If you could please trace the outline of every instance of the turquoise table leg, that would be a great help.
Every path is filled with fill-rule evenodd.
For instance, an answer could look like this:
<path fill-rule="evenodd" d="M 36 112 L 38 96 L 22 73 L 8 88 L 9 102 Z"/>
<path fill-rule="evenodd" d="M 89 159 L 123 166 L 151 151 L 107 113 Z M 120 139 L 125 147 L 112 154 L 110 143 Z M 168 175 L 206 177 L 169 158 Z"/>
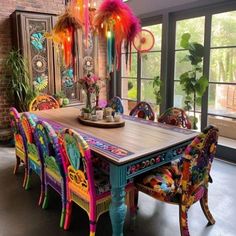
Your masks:
<path fill-rule="evenodd" d="M 110 167 L 110 172 L 111 192 L 112 200 L 109 211 L 111 220 L 113 233 L 112 235 L 115 236 L 123 236 L 123 228 L 126 215 L 127 211 L 127 207 L 125 203 L 125 199 L 126 191 L 125 193 L 126 179 L 126 173 L 124 173 L 124 169 L 121 167 L 111 164 Z"/>

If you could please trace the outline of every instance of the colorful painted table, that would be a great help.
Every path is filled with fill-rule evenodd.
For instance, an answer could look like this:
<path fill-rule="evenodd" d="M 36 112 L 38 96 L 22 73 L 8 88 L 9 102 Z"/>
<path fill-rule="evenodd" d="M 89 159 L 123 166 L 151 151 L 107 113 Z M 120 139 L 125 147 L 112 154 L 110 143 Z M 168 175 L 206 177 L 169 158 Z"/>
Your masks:
<path fill-rule="evenodd" d="M 113 236 L 123 236 L 123 226 L 127 210 L 125 203 L 125 187 L 128 181 L 133 178 L 158 166 L 162 165 L 180 157 L 184 149 L 197 134 L 196 132 L 172 126 L 144 120 L 138 118 L 127 116 L 123 116 L 126 124 L 124 127 L 111 129 L 104 129 L 82 125 L 78 121 L 79 109 L 72 107 L 64 108 L 34 112 L 33 113 L 48 122 L 57 130 L 67 127 L 77 130 L 89 144 L 92 151 L 106 159 L 109 163 L 110 179 L 112 190 L 112 202 L 110 208 L 110 214 L 113 231 Z"/>

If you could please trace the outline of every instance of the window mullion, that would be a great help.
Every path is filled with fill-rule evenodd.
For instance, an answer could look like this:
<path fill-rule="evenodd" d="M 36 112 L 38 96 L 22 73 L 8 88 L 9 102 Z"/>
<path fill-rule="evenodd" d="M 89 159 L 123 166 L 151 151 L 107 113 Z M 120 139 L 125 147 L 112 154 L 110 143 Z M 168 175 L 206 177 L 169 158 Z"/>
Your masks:
<path fill-rule="evenodd" d="M 139 52 L 137 55 L 137 101 L 140 102 L 141 100 L 141 56 Z"/>
<path fill-rule="evenodd" d="M 204 54 L 203 69 L 203 73 L 208 79 L 209 81 L 209 77 L 210 55 L 211 37 L 212 18 L 212 13 L 211 15 L 210 13 L 205 16 L 205 28 L 204 33 L 205 31 L 204 42 L 204 49 L 205 47 Z M 201 121 L 201 130 L 203 130 L 207 125 L 208 103 L 208 99 L 209 87 L 208 87 L 202 98 Z"/>

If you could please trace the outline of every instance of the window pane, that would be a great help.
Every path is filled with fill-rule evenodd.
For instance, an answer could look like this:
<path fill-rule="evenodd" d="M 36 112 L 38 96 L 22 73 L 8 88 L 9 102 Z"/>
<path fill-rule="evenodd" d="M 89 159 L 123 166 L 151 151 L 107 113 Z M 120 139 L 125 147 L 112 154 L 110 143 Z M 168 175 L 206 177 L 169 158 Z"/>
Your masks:
<path fill-rule="evenodd" d="M 176 49 L 181 49 L 180 42 L 181 42 L 181 38 L 184 33 L 190 33 L 191 35 L 190 41 L 199 43 L 203 44 L 204 42 L 204 31 L 205 17 L 196 17 L 198 18 L 194 18 L 182 20 L 176 22 Z"/>
<path fill-rule="evenodd" d="M 174 105 L 175 107 L 184 108 L 185 106 L 185 102 L 184 104 L 185 100 L 186 94 L 184 90 L 183 89 L 182 85 L 179 83 L 181 82 L 175 81 L 174 86 Z M 200 112 L 201 111 L 201 107 L 200 104 L 196 104 L 196 111 Z"/>
<path fill-rule="evenodd" d="M 153 47 L 152 50 L 153 51 L 161 50 L 161 44 L 162 40 L 161 42 L 162 36 L 162 24 L 157 24 L 155 25 L 154 25 L 143 27 L 143 29 L 149 30 L 153 35 L 155 39 L 155 42 Z"/>
<path fill-rule="evenodd" d="M 210 84 L 209 89 L 208 111 L 209 113 L 219 115 L 227 116 L 236 118 L 236 85 L 226 85 L 214 84 Z"/>
<path fill-rule="evenodd" d="M 122 98 L 131 99 L 133 100 L 137 100 L 137 80 L 135 79 L 128 79 L 122 78 Z"/>
<path fill-rule="evenodd" d="M 161 55 L 161 53 L 159 52 L 150 52 L 141 55 L 141 77 L 144 78 L 153 78 L 160 74 Z"/>
<path fill-rule="evenodd" d="M 131 70 L 128 70 L 130 69 L 126 66 L 129 66 L 129 62 L 128 60 L 128 65 L 126 65 L 126 55 L 124 54 L 122 54 L 121 63 L 122 77 L 135 77 L 136 79 L 137 75 L 137 53 L 132 53 L 131 68 Z"/>
<path fill-rule="evenodd" d="M 189 54 L 187 50 L 183 50 L 185 51 L 176 51 L 175 54 L 175 74 L 174 78 L 175 80 L 179 80 L 180 79 L 180 75 L 192 69 L 192 67 L 191 62 L 182 61 L 185 56 Z"/>
<path fill-rule="evenodd" d="M 226 49 L 220 48 L 222 49 L 211 49 L 210 71 L 210 81 L 223 82 L 227 82 L 236 83 L 236 48 L 224 48 Z"/>
<path fill-rule="evenodd" d="M 155 103 L 155 96 L 153 92 L 154 91 L 153 88 L 153 80 L 142 80 L 141 83 L 141 100 L 144 101 L 151 103 Z"/>
<path fill-rule="evenodd" d="M 226 12 L 218 14 L 213 15 L 212 18 L 212 30 L 211 45 L 212 47 L 221 46 L 235 46 L 236 44 L 236 11 L 232 11 L 230 12 Z"/>

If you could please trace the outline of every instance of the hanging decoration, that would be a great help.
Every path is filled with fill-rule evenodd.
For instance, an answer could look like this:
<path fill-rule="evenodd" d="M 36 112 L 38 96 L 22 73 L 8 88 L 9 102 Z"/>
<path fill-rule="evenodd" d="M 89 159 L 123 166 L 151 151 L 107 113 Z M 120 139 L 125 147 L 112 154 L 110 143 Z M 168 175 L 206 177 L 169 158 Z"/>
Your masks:
<path fill-rule="evenodd" d="M 121 47 L 123 42 L 125 43 L 127 51 L 131 52 L 131 43 L 139 31 L 140 33 L 141 27 L 138 18 L 134 15 L 132 11 L 127 4 L 126 4 L 121 0 L 104 0 L 95 14 L 93 23 L 95 28 L 98 33 L 106 37 L 107 41 L 107 50 L 108 72 L 113 71 L 113 65 L 116 58 L 116 66 L 118 70 L 120 68 L 121 60 Z M 126 63 L 128 62 L 127 55 L 126 57 Z M 131 57 L 128 63 L 131 64 Z"/>
<path fill-rule="evenodd" d="M 50 39 L 52 39 L 55 43 L 59 45 L 63 51 L 65 64 L 66 68 L 74 65 L 75 58 L 75 54 L 79 43 L 76 37 L 76 30 L 82 29 L 85 35 L 85 47 L 87 48 L 89 45 L 89 34 L 91 26 L 91 22 L 93 19 L 96 8 L 96 3 L 92 0 L 71 0 L 66 9 L 64 13 L 59 18 L 56 24 L 51 33 L 46 33 L 45 36 Z"/>
<path fill-rule="evenodd" d="M 135 36 L 135 37 L 133 41 L 134 48 L 139 52 L 141 53 L 150 51 L 153 47 L 155 42 L 155 39 L 153 35 L 149 30 L 143 29 Z"/>

